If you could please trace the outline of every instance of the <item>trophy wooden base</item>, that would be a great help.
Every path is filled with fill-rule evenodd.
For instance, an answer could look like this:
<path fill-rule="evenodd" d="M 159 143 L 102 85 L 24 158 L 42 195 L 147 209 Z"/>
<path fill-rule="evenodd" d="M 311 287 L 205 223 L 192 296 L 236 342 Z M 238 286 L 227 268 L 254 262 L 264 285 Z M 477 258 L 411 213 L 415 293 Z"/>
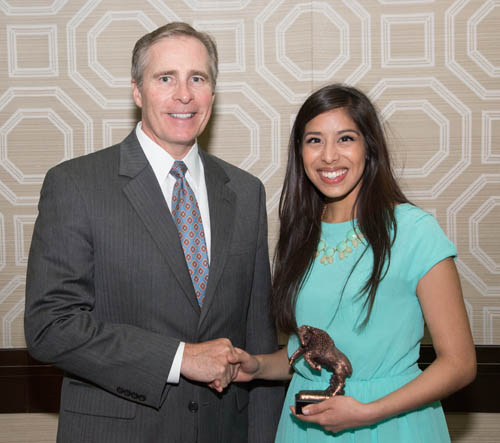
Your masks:
<path fill-rule="evenodd" d="M 302 414 L 302 408 L 309 404 L 318 403 L 327 399 L 330 398 L 330 395 L 326 394 L 324 390 L 303 390 L 295 394 L 295 408 L 297 414 Z"/>

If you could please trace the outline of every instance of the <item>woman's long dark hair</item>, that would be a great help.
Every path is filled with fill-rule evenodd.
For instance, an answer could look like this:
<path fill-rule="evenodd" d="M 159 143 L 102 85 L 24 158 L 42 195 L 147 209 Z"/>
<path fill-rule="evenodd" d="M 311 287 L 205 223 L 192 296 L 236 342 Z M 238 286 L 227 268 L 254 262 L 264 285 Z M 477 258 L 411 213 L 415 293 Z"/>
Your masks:
<path fill-rule="evenodd" d="M 394 213 L 395 204 L 408 202 L 394 177 L 384 132 L 375 108 L 366 95 L 355 88 L 340 84 L 331 84 L 313 93 L 300 108 L 290 135 L 287 169 L 279 206 L 280 230 L 274 258 L 273 289 L 271 307 L 277 326 L 283 333 L 290 334 L 296 331 L 295 307 L 298 293 L 312 265 L 321 233 L 321 218 L 326 199 L 306 177 L 302 159 L 302 143 L 306 124 L 320 114 L 338 108 L 344 109 L 364 136 L 366 161 L 360 189 L 352 216 L 356 215 L 360 230 L 373 251 L 373 269 L 360 294 L 365 294 L 366 315 L 360 327 L 365 326 L 370 316 L 378 286 L 389 264 L 392 241 L 390 231 L 397 228 Z"/>

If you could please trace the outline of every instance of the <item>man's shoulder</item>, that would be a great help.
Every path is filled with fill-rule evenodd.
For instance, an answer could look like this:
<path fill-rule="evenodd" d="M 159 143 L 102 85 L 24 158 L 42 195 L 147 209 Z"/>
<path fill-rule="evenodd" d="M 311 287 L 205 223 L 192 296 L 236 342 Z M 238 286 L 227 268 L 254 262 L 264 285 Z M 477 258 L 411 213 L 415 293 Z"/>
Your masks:
<path fill-rule="evenodd" d="M 119 159 L 119 145 L 116 145 L 66 160 L 52 167 L 48 172 L 53 174 L 62 173 L 68 173 L 80 175 L 84 175 L 88 173 L 97 174 L 103 169 L 108 169 L 114 164 L 118 164 L 117 160 Z"/>
<path fill-rule="evenodd" d="M 225 174 L 226 174 L 230 181 L 238 182 L 243 185 L 247 185 L 260 186 L 261 184 L 260 179 L 248 172 L 212 154 L 203 151 L 202 155 L 205 161 L 205 165 L 208 166 L 221 168 Z"/>
<path fill-rule="evenodd" d="M 102 173 L 103 169 L 108 170 L 111 168 L 117 168 L 120 160 L 120 149 L 127 139 L 117 144 L 100 149 L 96 151 L 75 157 L 64 161 L 56 165 L 50 169 L 50 173 L 65 172 L 69 172 L 82 174 L 91 173 Z"/>

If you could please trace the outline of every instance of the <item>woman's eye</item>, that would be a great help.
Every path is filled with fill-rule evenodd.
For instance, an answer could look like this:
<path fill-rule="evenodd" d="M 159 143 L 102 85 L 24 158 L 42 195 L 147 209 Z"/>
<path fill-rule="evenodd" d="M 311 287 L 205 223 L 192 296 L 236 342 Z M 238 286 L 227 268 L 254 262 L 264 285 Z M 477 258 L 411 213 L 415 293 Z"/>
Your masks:
<path fill-rule="evenodd" d="M 346 135 L 342 136 L 339 140 L 339 142 L 345 142 L 354 141 L 353 137 L 348 135 Z"/>
<path fill-rule="evenodd" d="M 319 138 L 315 137 L 309 137 L 311 138 L 307 138 L 306 141 L 307 144 L 312 144 L 319 143 L 322 141 Z"/>

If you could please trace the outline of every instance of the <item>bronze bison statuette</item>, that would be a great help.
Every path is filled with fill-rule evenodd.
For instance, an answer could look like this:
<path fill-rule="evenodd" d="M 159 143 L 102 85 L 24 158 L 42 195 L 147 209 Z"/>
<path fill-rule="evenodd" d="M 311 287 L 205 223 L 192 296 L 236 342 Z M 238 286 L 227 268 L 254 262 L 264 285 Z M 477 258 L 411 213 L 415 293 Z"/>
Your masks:
<path fill-rule="evenodd" d="M 336 347 L 334 341 L 326 331 L 307 325 L 303 325 L 298 330 L 299 339 L 301 343 L 299 347 L 292 355 L 289 360 L 290 366 L 294 363 L 296 359 L 302 355 L 311 368 L 318 370 L 325 368 L 332 373 L 329 386 L 325 390 L 301 391 L 296 394 L 296 412 L 300 414 L 303 406 L 307 404 L 320 402 L 334 395 L 343 395 L 346 378 L 352 375 L 352 367 L 348 358 Z"/>

